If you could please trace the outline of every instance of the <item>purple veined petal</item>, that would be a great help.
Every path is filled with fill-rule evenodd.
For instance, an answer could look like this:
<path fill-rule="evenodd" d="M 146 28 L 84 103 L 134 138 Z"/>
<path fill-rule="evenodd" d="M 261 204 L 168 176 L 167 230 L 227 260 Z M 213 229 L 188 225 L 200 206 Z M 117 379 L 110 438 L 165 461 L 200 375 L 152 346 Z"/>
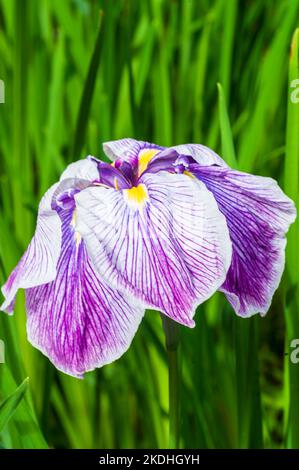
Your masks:
<path fill-rule="evenodd" d="M 60 177 L 60 181 L 70 178 L 77 178 L 90 181 L 96 180 L 99 178 L 98 165 L 101 161 L 92 156 L 89 156 L 84 159 L 77 161 L 73 163 L 69 164 Z"/>
<path fill-rule="evenodd" d="M 130 188 L 132 185 L 130 181 L 121 171 L 110 164 L 102 162 L 99 165 L 99 177 L 98 179 L 99 183 L 103 184 L 110 187 L 118 189 L 123 189 Z"/>
<path fill-rule="evenodd" d="M 103 144 L 103 149 L 106 154 L 114 163 L 115 168 L 119 169 L 128 179 L 136 184 L 140 175 L 146 171 L 148 166 L 157 153 L 161 153 L 165 148 L 152 143 L 142 141 L 138 141 L 134 139 L 128 138 L 107 142 Z"/>
<path fill-rule="evenodd" d="M 134 169 L 130 163 L 126 162 L 127 161 L 122 162 L 118 160 L 118 161 L 115 162 L 114 167 L 119 170 L 126 179 L 126 180 L 131 181 L 134 179 L 135 175 Z"/>
<path fill-rule="evenodd" d="M 148 164 L 145 171 L 148 173 L 157 173 L 161 171 L 168 171 L 173 173 L 176 171 L 174 165 L 179 157 L 179 155 L 177 151 L 171 148 L 167 148 L 153 156 L 153 157 Z"/>
<path fill-rule="evenodd" d="M 115 167 L 117 168 L 121 167 L 125 162 L 131 165 L 134 181 L 136 181 L 141 174 L 145 171 L 150 161 L 156 153 L 164 149 L 165 148 L 155 144 L 142 141 L 139 141 L 129 138 L 107 142 L 103 144 L 103 149 L 105 153 L 111 160 L 115 162 Z"/>
<path fill-rule="evenodd" d="M 2 290 L 6 299 L 0 308 L 8 313 L 12 313 L 14 306 L 14 301 L 16 293 L 19 288 L 25 288 L 35 286 L 46 283 L 55 278 L 56 272 L 56 266 L 60 252 L 61 244 L 61 222 L 57 213 L 60 207 L 65 207 L 74 208 L 74 194 L 90 185 L 91 181 L 79 179 L 78 177 L 63 179 L 51 187 L 44 196 L 40 203 L 35 234 L 22 258 L 16 267 L 12 272 Z M 78 166 L 82 168 L 81 162 L 77 162 L 77 170 Z M 69 166 L 73 169 L 76 163 Z M 80 174 L 80 172 L 76 171 L 72 174 Z M 83 166 L 87 169 L 85 160 Z M 81 174 L 87 176 L 87 173 L 81 172 Z"/>
<path fill-rule="evenodd" d="M 13 311 L 16 292 L 20 288 L 27 288 L 50 282 L 55 278 L 57 261 L 60 253 L 61 243 L 61 223 L 58 214 L 51 207 L 53 196 L 59 184 L 54 184 L 45 194 L 41 201 L 39 206 L 36 230 L 34 235 L 26 251 L 2 288 L 3 295 L 5 296 L 5 300 L 1 306 L 0 309 L 8 313 L 12 313 Z"/>
<path fill-rule="evenodd" d="M 119 159 L 127 160 L 133 157 L 137 158 L 140 147 L 141 142 L 131 138 L 121 139 L 107 142 L 103 143 L 103 149 L 105 154 L 109 157 L 112 162 Z"/>
<path fill-rule="evenodd" d="M 57 185 L 53 195 L 51 204 L 52 208 L 58 212 L 63 209 L 67 209 L 72 210 L 75 208 L 75 202 L 74 198 L 75 194 L 88 187 L 94 184 L 94 182 L 89 180 L 74 177 L 72 178 L 66 178 L 61 180 Z"/>
<path fill-rule="evenodd" d="M 144 313 L 144 308 L 135 301 L 131 302 L 129 296 L 111 287 L 96 275 L 80 234 L 74 230 L 74 222 L 73 211 L 65 210 L 60 213 L 62 221 L 62 246 L 57 268 L 57 276 L 52 282 L 26 290 L 27 331 L 30 342 L 47 356 L 59 370 L 76 377 L 81 377 L 86 372 L 109 363 L 119 358 L 128 348 L 136 332 Z"/>
<path fill-rule="evenodd" d="M 120 159 L 125 161 L 129 161 L 132 159 L 137 161 L 138 157 L 139 151 L 146 148 L 151 149 L 155 148 L 156 149 L 162 150 L 165 148 L 154 144 L 143 141 L 139 141 L 131 138 L 126 138 L 113 141 L 103 143 L 103 149 L 106 155 L 113 161 Z"/>
<path fill-rule="evenodd" d="M 296 210 L 293 203 L 282 191 L 274 179 L 239 172 L 225 168 L 215 167 L 201 167 L 197 165 L 191 165 L 190 171 L 206 184 L 207 188 L 212 191 L 221 211 L 226 217 L 233 246 L 232 263 L 225 281 L 221 289 L 226 295 L 229 301 L 238 315 L 247 317 L 257 313 L 266 314 L 270 306 L 272 297 L 280 282 L 284 267 L 286 241 L 285 236 L 290 224 L 295 220 Z"/>
<path fill-rule="evenodd" d="M 216 165 L 225 167 L 229 167 L 224 160 L 215 152 L 209 148 L 203 145 L 199 144 L 186 144 L 182 145 L 178 145 L 170 148 L 170 149 L 177 151 L 178 154 L 192 157 L 196 163 L 197 163 L 201 166 L 207 166 Z"/>
<path fill-rule="evenodd" d="M 124 191 L 117 191 L 100 187 L 87 188 L 75 196 L 77 211 L 77 230 L 81 233 L 92 261 L 98 272 L 103 275 L 109 284 L 129 291 L 148 306 L 158 309 L 176 321 L 190 327 L 194 326 L 193 316 L 196 306 L 208 298 L 224 282 L 231 258 L 231 245 L 225 219 L 218 209 L 216 202 L 212 194 L 194 178 L 182 174 L 178 175 L 161 172 L 156 174 L 145 173 L 140 180 L 140 185 Z"/>

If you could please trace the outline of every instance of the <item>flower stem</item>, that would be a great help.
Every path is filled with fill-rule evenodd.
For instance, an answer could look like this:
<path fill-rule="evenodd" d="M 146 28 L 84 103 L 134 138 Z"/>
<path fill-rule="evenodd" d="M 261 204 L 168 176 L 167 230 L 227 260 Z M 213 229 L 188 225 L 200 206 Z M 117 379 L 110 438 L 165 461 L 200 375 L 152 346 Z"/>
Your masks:
<path fill-rule="evenodd" d="M 168 358 L 168 369 L 169 391 L 169 447 L 174 449 L 179 448 L 180 432 L 180 355 L 179 346 L 180 332 L 179 325 L 175 322 L 163 315 L 162 320 L 166 341 L 166 346 Z"/>

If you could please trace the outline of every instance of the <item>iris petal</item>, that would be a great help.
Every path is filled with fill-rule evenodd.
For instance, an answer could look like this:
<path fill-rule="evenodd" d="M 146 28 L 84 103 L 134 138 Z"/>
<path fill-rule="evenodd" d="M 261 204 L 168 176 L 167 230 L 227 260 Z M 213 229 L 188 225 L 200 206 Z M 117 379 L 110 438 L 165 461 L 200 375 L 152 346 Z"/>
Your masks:
<path fill-rule="evenodd" d="M 134 139 L 130 138 L 125 138 L 127 139 L 122 139 L 103 143 L 103 148 L 106 155 L 113 161 L 120 159 L 120 160 L 129 162 L 133 165 L 138 163 L 138 156 L 139 152 L 143 149 L 156 149 L 161 150 L 165 147 L 158 146 L 158 145 L 142 141 L 138 141 Z"/>
<path fill-rule="evenodd" d="M 99 168 L 99 182 L 105 185 L 112 187 L 120 188 L 122 189 L 127 188 L 131 186 L 130 180 L 122 172 L 115 168 L 110 164 L 105 163 L 100 161 Z"/>
<path fill-rule="evenodd" d="M 176 321 L 189 326 L 195 325 L 192 319 L 197 305 L 207 299 L 224 281 L 231 257 L 231 245 L 225 220 L 219 210 L 212 194 L 194 178 L 183 175 L 177 175 L 161 172 L 157 174 L 144 174 L 140 180 L 140 187 L 124 191 L 118 191 L 101 187 L 87 188 L 75 196 L 78 217 L 77 226 L 85 242 L 89 254 L 98 272 L 112 285 L 128 290 L 148 306 L 157 308 Z"/>
<path fill-rule="evenodd" d="M 60 177 L 60 181 L 70 178 L 79 178 L 83 180 L 87 180 L 91 181 L 96 180 L 99 178 L 98 166 L 99 160 L 92 156 L 89 156 L 84 159 L 77 161 L 73 163 L 69 164 Z"/>
<path fill-rule="evenodd" d="M 85 372 L 113 361 L 122 355 L 128 348 L 143 316 L 144 309 L 135 302 L 129 302 L 129 297 L 110 287 L 96 275 L 80 234 L 74 230 L 72 211 L 68 210 L 61 210 L 60 214 L 62 221 L 62 248 L 58 262 L 56 279 L 51 282 L 41 286 L 26 289 L 27 331 L 30 342 L 48 356 L 58 369 L 71 375 L 80 377 Z"/>
<path fill-rule="evenodd" d="M 269 309 L 273 295 L 280 281 L 284 267 L 286 241 L 285 236 L 290 224 L 295 220 L 296 210 L 293 203 L 282 191 L 273 179 L 239 172 L 225 168 L 215 167 L 203 167 L 196 165 L 191 165 L 192 171 L 213 193 L 221 212 L 225 215 L 229 229 L 233 247 L 232 263 L 225 281 L 221 289 L 225 294 L 239 316 L 250 316 L 256 313 L 265 314 Z"/>
<path fill-rule="evenodd" d="M 39 206 L 37 222 L 35 234 L 32 239 L 27 249 L 18 264 L 10 275 L 2 290 L 5 300 L 0 308 L 8 313 L 12 313 L 14 306 L 14 302 L 16 293 L 19 288 L 26 288 L 42 284 L 50 281 L 56 277 L 56 266 L 60 251 L 61 243 L 61 227 L 59 216 L 51 207 L 53 196 L 59 184 L 54 184 L 46 193 L 42 199 Z"/>
<path fill-rule="evenodd" d="M 48 190 L 42 199 L 39 206 L 37 222 L 35 234 L 28 247 L 15 269 L 12 272 L 2 289 L 5 300 L 0 308 L 8 313 L 12 313 L 13 311 L 16 292 L 20 288 L 27 288 L 40 285 L 51 281 L 56 277 L 56 267 L 60 252 L 61 246 L 61 223 L 58 215 L 53 205 L 53 201 L 58 193 L 68 190 L 71 191 L 77 186 L 81 189 L 91 183 L 90 182 L 99 178 L 98 163 L 96 159 L 91 156 L 77 162 L 70 164 L 62 174 L 60 180 L 61 182 L 54 185 Z"/>
<path fill-rule="evenodd" d="M 176 151 L 180 155 L 184 155 L 192 157 L 195 162 L 202 166 L 206 166 L 217 165 L 225 167 L 229 167 L 226 163 L 219 155 L 209 148 L 203 145 L 199 144 L 182 144 L 184 145 L 179 145 L 169 148 Z"/>
<path fill-rule="evenodd" d="M 140 147 L 140 142 L 134 139 L 130 138 L 122 139 L 107 142 L 103 143 L 103 149 L 106 155 L 113 161 L 117 160 L 117 159 L 121 158 L 125 159 L 126 156 L 131 155 L 137 157 Z"/>

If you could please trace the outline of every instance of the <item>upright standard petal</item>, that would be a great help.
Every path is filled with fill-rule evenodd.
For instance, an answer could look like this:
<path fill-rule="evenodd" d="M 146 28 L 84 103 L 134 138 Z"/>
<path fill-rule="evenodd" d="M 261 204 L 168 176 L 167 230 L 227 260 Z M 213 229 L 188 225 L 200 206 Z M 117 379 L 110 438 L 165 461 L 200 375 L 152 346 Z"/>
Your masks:
<path fill-rule="evenodd" d="M 5 300 L 1 306 L 0 309 L 8 313 L 13 313 L 15 296 L 18 288 L 27 288 L 52 281 L 56 275 L 56 268 L 61 246 L 61 223 L 58 214 L 51 207 L 53 196 L 57 188 L 58 184 L 54 184 L 46 193 L 42 199 L 39 206 L 37 222 L 35 234 L 32 239 L 27 249 L 18 264 L 10 275 L 2 290 Z"/>
<path fill-rule="evenodd" d="M 140 178 L 138 187 L 121 191 L 100 187 L 89 187 L 75 196 L 77 211 L 77 223 L 76 228 L 81 234 L 86 244 L 88 252 L 99 273 L 111 284 L 128 290 L 147 305 L 159 309 L 174 320 L 189 326 L 194 326 L 193 317 L 196 306 L 208 298 L 223 282 L 230 262 L 231 246 L 225 219 L 219 210 L 212 194 L 194 178 L 182 174 L 178 175 L 161 172 L 157 174 L 145 174 Z"/>
<path fill-rule="evenodd" d="M 161 150 L 165 147 L 158 146 L 158 145 L 142 141 L 140 141 L 130 138 L 127 138 L 103 143 L 103 149 L 106 155 L 113 161 L 120 159 L 121 160 L 130 162 L 138 159 L 138 155 L 141 150 L 146 149 L 157 149 Z"/>
<path fill-rule="evenodd" d="M 170 148 L 170 150 L 174 150 L 180 155 L 190 156 L 197 163 L 201 166 L 207 166 L 216 165 L 225 167 L 229 167 L 226 163 L 219 155 L 209 148 L 203 145 L 199 144 L 184 144 L 182 145 L 178 145 Z"/>
<path fill-rule="evenodd" d="M 62 247 L 57 267 L 57 276 L 53 281 L 44 285 L 26 289 L 27 330 L 30 342 L 44 353 L 54 364 L 58 369 L 68 374 L 79 377 L 85 372 L 109 363 L 120 357 L 128 348 L 142 318 L 144 310 L 137 302 L 129 302 L 129 297 L 111 287 L 96 275 L 80 234 L 74 230 L 76 214 L 67 206 L 67 210 L 60 210 L 60 216 L 62 220 Z"/>
<path fill-rule="evenodd" d="M 98 164 L 101 162 L 91 155 L 87 157 L 70 164 L 69 164 L 60 177 L 60 181 L 70 178 L 76 178 L 84 180 L 93 181 L 97 180 L 99 177 Z"/>
<path fill-rule="evenodd" d="M 225 281 L 221 289 L 225 294 L 239 316 L 250 316 L 257 313 L 265 314 L 268 310 L 274 293 L 279 284 L 284 267 L 286 241 L 285 236 L 290 224 L 295 220 L 296 210 L 293 203 L 282 191 L 273 179 L 239 172 L 224 168 L 216 167 L 202 167 L 190 164 L 190 171 L 206 184 L 207 188 L 212 191 L 221 211 L 225 215 L 229 229 L 233 247 L 232 263 Z"/>

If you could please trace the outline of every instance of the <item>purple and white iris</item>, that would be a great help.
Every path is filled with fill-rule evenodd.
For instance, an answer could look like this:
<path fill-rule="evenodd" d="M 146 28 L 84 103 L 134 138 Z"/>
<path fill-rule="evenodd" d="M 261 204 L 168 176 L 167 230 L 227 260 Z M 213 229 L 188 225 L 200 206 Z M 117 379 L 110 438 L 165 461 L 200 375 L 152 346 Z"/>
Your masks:
<path fill-rule="evenodd" d="M 223 291 L 238 315 L 248 317 L 256 313 L 265 314 L 269 308 L 273 294 L 279 283 L 283 271 L 286 240 L 285 234 L 297 215 L 293 202 L 283 193 L 274 180 L 233 170 L 213 151 L 201 145 L 183 145 L 167 148 L 130 139 L 104 143 L 104 150 L 113 163 L 107 164 L 91 156 L 68 166 L 58 182 L 49 189 L 40 203 L 35 234 L 25 253 L 2 289 L 5 300 L 0 308 L 8 313 L 13 313 L 16 292 L 20 288 L 26 289 L 27 328 L 29 341 L 49 358 L 57 368 L 71 375 L 80 376 L 85 372 L 111 362 L 121 356 L 129 347 L 146 308 L 154 308 L 181 324 L 192 327 L 196 307 L 211 296 L 218 289 Z"/>

